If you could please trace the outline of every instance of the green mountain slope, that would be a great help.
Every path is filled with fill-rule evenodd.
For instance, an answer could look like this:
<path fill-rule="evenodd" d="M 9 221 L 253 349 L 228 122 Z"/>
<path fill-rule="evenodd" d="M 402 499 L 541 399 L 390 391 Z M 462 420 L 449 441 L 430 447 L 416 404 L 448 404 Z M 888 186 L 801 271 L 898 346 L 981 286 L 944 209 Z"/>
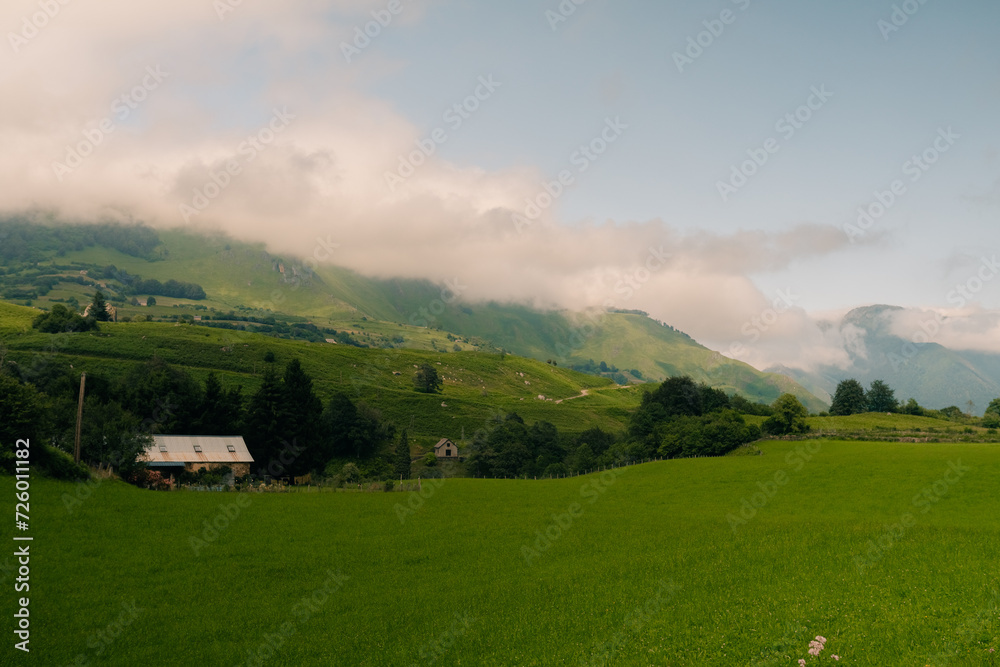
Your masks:
<path fill-rule="evenodd" d="M 577 313 L 540 311 L 514 304 L 460 302 L 442 287 L 423 280 L 371 279 L 341 267 L 321 265 L 314 272 L 298 257 L 268 253 L 262 244 L 243 243 L 223 236 L 175 230 L 158 232 L 162 244 L 150 258 L 129 255 L 101 244 L 55 253 L 33 266 L 39 271 L 50 265 L 112 266 L 145 279 L 188 281 L 201 285 L 209 297 L 197 303 L 207 313 L 243 308 L 245 313 L 262 310 L 303 318 L 318 325 L 348 331 L 367 344 L 430 350 L 506 350 L 539 360 L 553 360 L 561 366 L 603 362 L 624 372 L 634 381 L 656 381 L 681 373 L 755 400 L 772 401 L 785 391 L 797 395 L 811 411 L 824 410 L 825 403 L 793 380 L 781 375 L 764 373 L 706 349 L 686 335 L 638 313 L 607 313 L 593 319 Z M 194 302 L 158 296 L 155 310 L 125 306 L 119 308 L 122 317 L 149 313 L 156 316 L 184 313 Z M 34 303 L 74 296 L 81 303 L 93 288 L 64 282 Z M 103 280 L 114 296 L 115 281 Z"/>

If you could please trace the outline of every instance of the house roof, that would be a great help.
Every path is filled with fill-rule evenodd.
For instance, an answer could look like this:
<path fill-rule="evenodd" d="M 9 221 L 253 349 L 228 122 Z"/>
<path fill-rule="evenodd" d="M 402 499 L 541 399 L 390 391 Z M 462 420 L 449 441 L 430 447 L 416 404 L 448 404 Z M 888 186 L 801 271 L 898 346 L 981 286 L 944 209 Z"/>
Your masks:
<path fill-rule="evenodd" d="M 442 438 L 434 447 L 435 451 L 436 450 L 446 445 L 458 448 L 450 439 L 446 438 Z"/>
<path fill-rule="evenodd" d="M 175 463 L 199 462 L 208 463 L 252 463 L 253 459 L 249 452 L 242 436 L 177 436 L 153 435 L 153 443 L 147 450 L 144 458 L 148 463 L 161 465 Z"/>

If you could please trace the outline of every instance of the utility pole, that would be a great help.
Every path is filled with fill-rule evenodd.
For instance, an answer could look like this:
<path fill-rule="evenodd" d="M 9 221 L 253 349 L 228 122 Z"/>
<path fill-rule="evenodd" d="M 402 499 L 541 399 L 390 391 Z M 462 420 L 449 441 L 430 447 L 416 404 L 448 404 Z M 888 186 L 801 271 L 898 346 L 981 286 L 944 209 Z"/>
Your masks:
<path fill-rule="evenodd" d="M 81 375 L 78 409 L 75 434 L 74 459 L 76 463 L 80 462 L 81 433 L 82 417 L 84 402 L 85 383 L 86 375 L 84 371 Z"/>

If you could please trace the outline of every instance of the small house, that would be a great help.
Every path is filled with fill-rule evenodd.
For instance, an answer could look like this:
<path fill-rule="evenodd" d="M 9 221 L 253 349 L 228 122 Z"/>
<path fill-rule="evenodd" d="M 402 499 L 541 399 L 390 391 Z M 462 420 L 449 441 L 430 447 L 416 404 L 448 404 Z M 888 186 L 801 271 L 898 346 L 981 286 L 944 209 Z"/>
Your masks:
<path fill-rule="evenodd" d="M 166 478 L 182 470 L 193 473 L 202 468 L 210 470 L 224 466 L 231 468 L 235 477 L 249 474 L 250 465 L 253 461 L 245 442 L 241 436 L 189 436 L 153 435 L 153 443 L 146 452 L 145 459 L 147 466 L 152 470 L 159 470 Z"/>
<path fill-rule="evenodd" d="M 434 447 L 434 451 L 435 455 L 438 460 L 459 460 L 459 449 L 449 438 L 442 438 Z"/>

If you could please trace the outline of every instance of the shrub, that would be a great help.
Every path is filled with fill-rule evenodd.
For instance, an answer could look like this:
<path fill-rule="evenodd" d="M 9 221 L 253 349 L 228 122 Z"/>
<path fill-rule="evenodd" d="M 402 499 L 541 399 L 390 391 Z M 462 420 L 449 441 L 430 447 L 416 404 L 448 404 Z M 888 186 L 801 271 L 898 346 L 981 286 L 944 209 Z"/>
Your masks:
<path fill-rule="evenodd" d="M 361 479 L 361 474 L 357 465 L 353 463 L 347 463 L 342 467 L 341 477 L 345 483 L 358 483 Z"/>
<path fill-rule="evenodd" d="M 34 448 L 34 459 L 33 464 L 46 475 L 57 480 L 72 481 L 80 481 L 89 479 L 90 475 L 89 471 L 84 465 L 76 463 L 70 455 L 55 448 L 43 444 L 40 448 Z"/>
<path fill-rule="evenodd" d="M 168 490 L 169 486 L 168 482 L 159 471 L 154 471 L 144 467 L 139 467 L 125 474 L 122 478 L 127 482 L 139 487 L 154 490 Z"/>
<path fill-rule="evenodd" d="M 558 477 L 568 474 L 568 468 L 563 462 L 550 464 L 544 471 L 544 475 L 554 477 Z"/>

